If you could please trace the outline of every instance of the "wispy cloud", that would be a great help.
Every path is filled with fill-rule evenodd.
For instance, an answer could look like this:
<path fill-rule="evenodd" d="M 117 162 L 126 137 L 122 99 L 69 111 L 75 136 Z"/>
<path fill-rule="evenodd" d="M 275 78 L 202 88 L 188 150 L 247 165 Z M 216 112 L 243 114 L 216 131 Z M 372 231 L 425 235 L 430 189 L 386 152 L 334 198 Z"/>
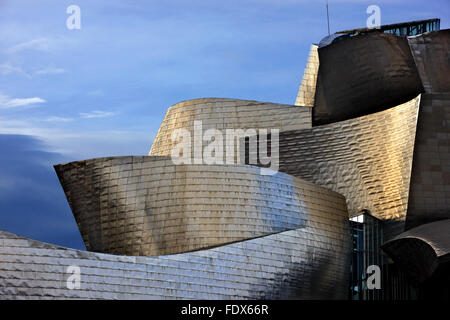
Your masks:
<path fill-rule="evenodd" d="M 38 38 L 29 41 L 20 43 L 7 49 L 7 53 L 17 53 L 21 51 L 30 49 L 35 50 L 44 51 L 48 51 L 50 47 L 49 40 L 46 38 Z"/>
<path fill-rule="evenodd" d="M 154 130 L 142 131 L 112 130 L 91 130 L 85 131 L 76 129 L 71 129 L 66 127 L 62 128 L 54 125 L 44 127 L 42 121 L 30 120 L 12 120 L 0 116 L 0 134 L 19 134 L 33 136 L 43 140 L 49 151 L 62 153 L 73 159 L 84 159 L 104 156 L 107 155 L 127 155 L 131 154 L 142 155 L 147 154 L 151 144 L 156 134 Z M 83 145 L 83 148 L 78 147 Z"/>
<path fill-rule="evenodd" d="M 0 64 L 0 74 L 2 75 L 6 75 L 12 73 L 24 73 L 24 72 L 21 67 L 14 66 L 10 63 L 2 63 L 4 64 Z"/>
<path fill-rule="evenodd" d="M 61 74 L 66 72 L 66 70 L 62 68 L 56 68 L 51 67 L 43 69 L 34 72 L 34 74 L 39 75 L 56 74 Z"/>
<path fill-rule="evenodd" d="M 25 71 L 21 66 L 17 66 L 12 64 L 9 62 L 1 64 L 0 65 L 0 75 L 7 75 L 15 73 L 18 73 L 26 76 L 30 78 L 34 75 L 46 75 L 61 74 L 66 73 L 66 70 L 62 68 L 49 67 L 47 68 L 40 69 L 36 71 L 30 73 Z"/>
<path fill-rule="evenodd" d="M 117 114 L 114 112 L 110 112 L 95 110 L 88 113 L 79 113 L 80 117 L 83 118 L 100 118 L 111 117 Z"/>
<path fill-rule="evenodd" d="M 78 42 L 71 37 L 61 36 L 52 36 L 48 37 L 40 37 L 27 41 L 18 43 L 7 48 L 4 52 L 7 54 L 12 55 L 31 50 L 31 51 L 52 52 L 66 50 L 71 46 Z"/>
<path fill-rule="evenodd" d="M 47 101 L 38 97 L 26 98 L 10 98 L 9 96 L 0 94 L 0 108 L 11 108 L 30 105 L 38 103 L 44 103 Z"/>
<path fill-rule="evenodd" d="M 49 122 L 69 122 L 75 120 L 72 118 L 64 117 L 52 116 L 51 117 L 45 118 L 44 121 Z"/>

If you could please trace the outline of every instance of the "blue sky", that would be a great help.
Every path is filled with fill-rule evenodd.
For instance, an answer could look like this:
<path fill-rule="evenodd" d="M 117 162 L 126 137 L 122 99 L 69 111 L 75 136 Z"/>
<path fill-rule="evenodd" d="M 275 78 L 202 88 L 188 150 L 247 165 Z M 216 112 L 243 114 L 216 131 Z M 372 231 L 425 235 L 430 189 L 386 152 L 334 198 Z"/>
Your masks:
<path fill-rule="evenodd" d="M 52 164 L 102 156 L 147 154 L 167 108 L 180 101 L 199 97 L 225 97 L 293 104 L 311 43 L 316 43 L 327 34 L 325 1 L 284 0 L 150 0 L 146 1 L 116 0 L 27 0 L 0 0 L 0 170 L 0 229 L 69 247 L 84 248 L 75 223 L 53 169 Z M 381 24 L 441 17 L 441 29 L 449 28 L 449 0 L 392 0 L 386 1 L 329 0 L 331 32 L 366 26 L 366 8 L 372 3 L 381 7 Z M 69 30 L 66 26 L 66 8 L 73 3 L 81 8 L 81 30 Z"/>

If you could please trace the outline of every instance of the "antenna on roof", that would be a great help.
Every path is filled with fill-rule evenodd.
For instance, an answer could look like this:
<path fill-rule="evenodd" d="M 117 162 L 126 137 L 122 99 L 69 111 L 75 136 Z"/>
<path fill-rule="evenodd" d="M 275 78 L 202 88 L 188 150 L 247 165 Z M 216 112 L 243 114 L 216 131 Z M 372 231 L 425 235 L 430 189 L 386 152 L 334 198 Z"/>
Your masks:
<path fill-rule="evenodd" d="M 328 30 L 328 34 L 330 37 L 330 32 L 329 17 L 328 2 L 328 0 L 326 1 L 327 17 Z"/>

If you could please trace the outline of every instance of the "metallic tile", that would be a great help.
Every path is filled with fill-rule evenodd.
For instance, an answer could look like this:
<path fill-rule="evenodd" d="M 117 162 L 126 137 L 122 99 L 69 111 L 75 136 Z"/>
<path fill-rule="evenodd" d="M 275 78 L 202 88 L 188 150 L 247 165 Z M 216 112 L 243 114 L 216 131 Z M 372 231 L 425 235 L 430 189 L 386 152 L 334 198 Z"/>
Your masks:
<path fill-rule="evenodd" d="M 310 50 L 307 62 L 302 80 L 300 85 L 295 103 L 295 105 L 302 106 L 308 106 L 313 107 L 315 102 L 315 97 L 317 77 L 319 68 L 319 63 L 318 46 L 313 44 L 312 43 Z"/>
<path fill-rule="evenodd" d="M 283 173 L 272 175 L 261 175 L 259 167 L 240 165 L 174 165 L 168 157 L 130 156 L 103 158 L 73 162 L 55 167 L 87 248 L 91 251 L 120 254 L 150 256 L 185 252 L 253 238 L 306 226 L 312 215 L 318 216 L 346 212 L 345 200 L 342 196 L 302 180 Z M 114 171 L 118 168 L 119 177 L 113 178 L 104 173 Z M 122 172 L 128 172 L 128 178 L 120 178 Z"/>
<path fill-rule="evenodd" d="M 80 251 L 54 246 L 18 236 L 4 231 L 0 231 L 0 238 L 8 241 L 0 249 L 0 299 L 294 299 L 317 298 L 344 299 L 347 293 L 347 273 L 349 242 L 348 236 L 342 237 L 343 232 L 348 232 L 347 215 L 344 211 L 336 215 L 325 214 L 319 217 L 312 216 L 311 222 L 321 222 L 318 227 L 307 227 L 200 251 L 157 257 L 129 257 Z M 65 271 L 68 265 L 78 265 L 81 270 L 81 289 L 69 290 L 66 285 L 68 275 Z M 298 244 L 308 243 L 310 234 L 315 234 L 316 241 L 324 244 L 323 248 L 312 245 L 304 246 Z M 321 223 L 333 225 L 333 232 L 323 232 L 320 227 Z M 5 253 L 12 246 L 15 253 L 11 254 Z M 34 263 L 34 258 L 39 258 L 39 263 Z M 16 245 L 15 241 L 20 241 L 20 245 Z"/>
<path fill-rule="evenodd" d="M 313 125 L 322 125 L 357 117 L 384 110 L 410 100 L 418 95 L 423 89 L 417 69 L 406 38 L 390 34 L 378 33 L 372 33 L 349 37 L 318 49 L 320 63 L 317 80 L 318 86 L 316 93 L 313 111 Z"/>

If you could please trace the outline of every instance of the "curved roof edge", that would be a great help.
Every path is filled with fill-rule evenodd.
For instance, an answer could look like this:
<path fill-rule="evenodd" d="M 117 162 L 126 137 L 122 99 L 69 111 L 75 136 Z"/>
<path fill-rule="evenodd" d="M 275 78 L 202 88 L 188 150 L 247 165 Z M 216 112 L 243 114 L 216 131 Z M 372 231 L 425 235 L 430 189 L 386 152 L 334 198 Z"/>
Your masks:
<path fill-rule="evenodd" d="M 446 219 L 422 225 L 418 227 L 408 230 L 382 245 L 382 248 L 403 271 L 409 276 L 411 280 L 417 283 L 421 283 L 435 276 L 437 271 L 450 266 L 450 219 Z"/>
<path fill-rule="evenodd" d="M 227 102 L 242 102 L 252 104 L 252 103 L 257 104 L 264 104 L 281 106 L 292 107 L 300 107 L 311 108 L 314 106 L 300 105 L 290 104 L 275 102 L 267 101 L 253 100 L 233 98 L 210 97 L 204 97 L 202 98 L 197 98 L 182 100 L 176 103 L 169 106 L 168 109 L 173 107 L 182 105 L 187 104 L 199 104 L 204 103 Z"/>

